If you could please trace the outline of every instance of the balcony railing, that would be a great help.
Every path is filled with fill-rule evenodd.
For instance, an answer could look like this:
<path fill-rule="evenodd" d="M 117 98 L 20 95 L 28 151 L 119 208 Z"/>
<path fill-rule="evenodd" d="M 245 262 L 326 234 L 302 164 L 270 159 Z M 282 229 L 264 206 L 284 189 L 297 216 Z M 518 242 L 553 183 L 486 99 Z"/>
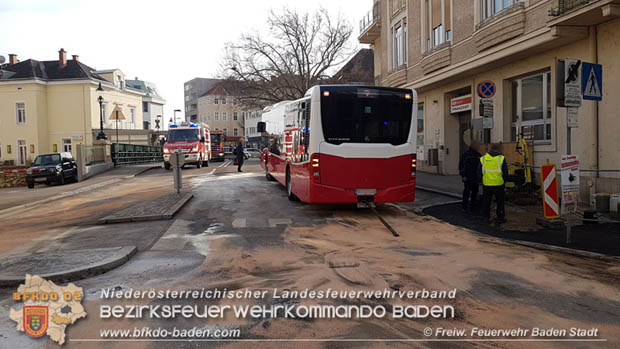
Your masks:
<path fill-rule="evenodd" d="M 576 9 L 599 0 L 557 0 L 557 8 L 551 10 L 550 14 L 555 17 L 563 15 Z"/>
<path fill-rule="evenodd" d="M 380 22 L 380 10 L 379 3 L 375 3 L 372 10 L 369 11 L 360 21 L 360 34 L 363 33 L 374 24 Z"/>

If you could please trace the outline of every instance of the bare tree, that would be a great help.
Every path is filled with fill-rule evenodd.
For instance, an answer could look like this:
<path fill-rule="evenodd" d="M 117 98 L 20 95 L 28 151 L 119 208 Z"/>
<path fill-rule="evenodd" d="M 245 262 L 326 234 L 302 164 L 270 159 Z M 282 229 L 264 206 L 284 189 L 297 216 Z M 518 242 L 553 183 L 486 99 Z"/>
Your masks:
<path fill-rule="evenodd" d="M 222 63 L 223 74 L 229 83 L 228 88 L 234 92 L 245 106 L 260 107 L 281 101 L 301 98 L 310 87 L 329 78 L 332 69 L 344 63 L 351 53 L 350 40 L 353 30 L 349 22 L 339 16 L 334 18 L 324 9 L 320 9 L 311 14 L 285 8 L 280 12 L 271 11 L 267 21 L 269 30 L 267 39 L 257 31 L 243 34 L 237 42 L 227 43 L 225 51 L 225 57 Z"/>

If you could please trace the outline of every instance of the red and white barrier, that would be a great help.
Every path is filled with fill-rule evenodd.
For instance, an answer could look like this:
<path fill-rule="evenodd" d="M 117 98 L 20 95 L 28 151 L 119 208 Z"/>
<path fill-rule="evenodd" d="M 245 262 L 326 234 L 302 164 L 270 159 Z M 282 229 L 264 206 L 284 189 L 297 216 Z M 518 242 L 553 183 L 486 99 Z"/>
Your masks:
<path fill-rule="evenodd" d="M 542 168 L 542 181 L 543 195 L 544 217 L 547 219 L 555 219 L 560 217 L 560 211 L 558 193 L 558 186 L 556 174 L 556 169 L 555 165 L 543 165 Z"/>

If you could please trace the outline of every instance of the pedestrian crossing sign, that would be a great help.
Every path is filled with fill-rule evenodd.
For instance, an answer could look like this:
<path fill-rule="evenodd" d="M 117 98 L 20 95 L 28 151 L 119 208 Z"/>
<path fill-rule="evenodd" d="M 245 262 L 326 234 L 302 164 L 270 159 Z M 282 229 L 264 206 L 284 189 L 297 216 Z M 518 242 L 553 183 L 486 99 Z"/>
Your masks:
<path fill-rule="evenodd" d="M 582 66 L 582 95 L 584 100 L 589 100 L 602 101 L 602 67 L 600 64 L 596 64 L 588 63 L 584 62 Z"/>

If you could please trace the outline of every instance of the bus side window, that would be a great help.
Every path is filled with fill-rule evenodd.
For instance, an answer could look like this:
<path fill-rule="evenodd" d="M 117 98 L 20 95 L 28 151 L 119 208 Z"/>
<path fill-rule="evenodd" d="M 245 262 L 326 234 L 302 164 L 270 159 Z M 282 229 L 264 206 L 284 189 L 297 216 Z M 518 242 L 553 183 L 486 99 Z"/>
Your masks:
<path fill-rule="evenodd" d="M 303 161 L 309 160 L 308 153 L 309 144 L 310 140 L 310 125 L 311 109 L 311 105 L 310 100 L 308 100 L 303 111 L 304 115 L 304 123 L 305 124 L 301 125 L 303 131 L 302 134 L 302 141 L 304 148 L 304 157 Z"/>

